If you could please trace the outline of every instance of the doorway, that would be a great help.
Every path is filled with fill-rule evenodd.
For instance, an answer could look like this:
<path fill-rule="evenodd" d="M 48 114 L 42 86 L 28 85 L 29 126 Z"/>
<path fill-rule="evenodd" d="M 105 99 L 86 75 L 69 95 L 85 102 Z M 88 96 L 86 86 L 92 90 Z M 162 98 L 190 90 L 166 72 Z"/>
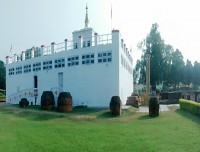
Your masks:
<path fill-rule="evenodd" d="M 34 76 L 34 88 L 38 88 L 38 80 L 37 76 Z"/>
<path fill-rule="evenodd" d="M 59 88 L 63 88 L 63 72 L 59 73 L 58 74 L 58 86 Z"/>

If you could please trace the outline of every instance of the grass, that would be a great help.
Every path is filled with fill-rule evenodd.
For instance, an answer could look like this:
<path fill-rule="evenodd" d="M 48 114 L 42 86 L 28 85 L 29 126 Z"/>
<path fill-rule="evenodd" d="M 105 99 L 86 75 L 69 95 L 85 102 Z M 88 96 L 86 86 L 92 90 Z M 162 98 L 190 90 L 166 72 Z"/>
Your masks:
<path fill-rule="evenodd" d="M 74 109 L 72 113 L 65 114 L 52 111 L 43 111 L 34 107 L 22 109 L 17 106 L 0 106 L 0 151 L 9 152 L 15 151 L 16 152 L 29 152 L 33 151 L 42 152 L 66 151 L 73 152 L 100 152 L 115 151 L 113 152 L 123 151 L 127 152 L 132 151 L 146 152 L 161 151 L 178 151 L 182 152 L 187 151 L 200 151 L 200 117 L 194 115 L 174 107 L 168 112 L 162 112 L 159 117 L 154 118 L 150 118 L 147 113 L 139 113 L 133 108 L 126 110 L 124 110 L 121 117 L 114 117 L 110 116 L 109 111 L 104 109 Z"/>

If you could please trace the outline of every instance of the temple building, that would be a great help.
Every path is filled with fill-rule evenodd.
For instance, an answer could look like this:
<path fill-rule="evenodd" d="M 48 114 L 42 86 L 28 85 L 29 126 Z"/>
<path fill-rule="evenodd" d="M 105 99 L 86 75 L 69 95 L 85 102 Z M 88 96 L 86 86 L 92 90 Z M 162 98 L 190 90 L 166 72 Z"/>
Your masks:
<path fill-rule="evenodd" d="M 58 43 L 52 42 L 50 46 L 33 47 L 24 51 L 20 55 L 8 56 L 6 58 L 6 103 L 18 104 L 21 98 L 27 98 L 29 102 L 38 105 L 40 105 L 41 96 L 44 91 L 52 91 L 54 94 L 55 100 L 57 103 L 57 98 L 60 92 L 66 91 L 71 93 L 73 100 L 73 106 L 84 105 L 90 107 L 109 107 L 110 100 L 112 96 L 121 96 L 122 104 L 126 104 L 127 97 L 130 96 L 133 91 L 133 59 L 122 38 L 119 30 L 113 30 L 108 34 L 100 35 L 89 26 L 88 9 L 86 6 L 85 26 L 83 29 L 72 32 L 72 41 L 65 39 L 64 42 Z"/>

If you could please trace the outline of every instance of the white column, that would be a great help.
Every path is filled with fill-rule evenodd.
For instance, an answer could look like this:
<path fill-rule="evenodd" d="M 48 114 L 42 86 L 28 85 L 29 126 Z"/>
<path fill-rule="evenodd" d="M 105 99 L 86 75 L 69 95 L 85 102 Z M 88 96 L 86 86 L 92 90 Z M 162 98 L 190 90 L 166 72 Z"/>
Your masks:
<path fill-rule="evenodd" d="M 124 45 L 124 41 L 125 40 L 121 39 L 121 46 L 123 49 Z"/>
<path fill-rule="evenodd" d="M 98 37 L 98 33 L 93 34 L 95 35 L 95 45 L 96 47 L 98 43 L 97 39 Z"/>
<path fill-rule="evenodd" d="M 17 54 L 14 54 L 14 62 L 17 62 Z"/>
<path fill-rule="evenodd" d="M 78 48 L 82 48 L 82 36 L 79 36 L 79 43 Z"/>
<path fill-rule="evenodd" d="M 68 39 L 65 39 L 65 51 L 67 51 L 67 46 L 68 48 L 67 42 L 68 44 Z"/>
<path fill-rule="evenodd" d="M 120 30 L 112 30 L 112 43 L 115 44 L 119 45 L 120 36 L 119 31 Z M 116 42 L 117 42 L 117 43 L 116 44 Z"/>
<path fill-rule="evenodd" d="M 42 45 L 41 46 L 41 56 L 44 56 L 44 47 L 46 46 Z"/>
<path fill-rule="evenodd" d="M 126 44 L 124 44 L 124 53 L 126 50 Z"/>
<path fill-rule="evenodd" d="M 10 64 L 11 63 L 11 59 L 13 59 L 9 56 L 6 56 L 6 64 Z"/>
<path fill-rule="evenodd" d="M 25 51 L 22 51 L 22 61 L 25 60 Z"/>
<path fill-rule="evenodd" d="M 51 54 L 54 54 L 55 52 L 55 42 L 52 42 L 51 45 Z"/>
<path fill-rule="evenodd" d="M 31 58 L 34 58 L 34 46 L 31 50 Z"/>
<path fill-rule="evenodd" d="M 148 98 L 150 91 L 150 55 L 148 55 L 146 59 L 146 94 Z"/>

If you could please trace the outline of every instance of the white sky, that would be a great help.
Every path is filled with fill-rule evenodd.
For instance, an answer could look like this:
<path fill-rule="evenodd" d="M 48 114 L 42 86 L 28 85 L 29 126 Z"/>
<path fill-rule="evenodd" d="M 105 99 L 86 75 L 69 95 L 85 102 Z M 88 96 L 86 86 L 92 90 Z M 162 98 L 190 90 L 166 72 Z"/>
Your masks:
<path fill-rule="evenodd" d="M 172 45 L 175 49 L 177 48 L 182 52 L 185 61 L 187 58 L 193 62 L 196 60 L 200 62 L 200 0 L 0 0 L 0 60 L 6 61 L 4 56 L 18 54 L 27 49 L 33 46 L 50 45 L 51 41 L 56 43 L 63 42 L 65 38 L 72 40 L 72 31 L 84 28 L 85 10 L 86 2 L 88 5 L 88 9 L 90 25 L 98 34 L 106 34 L 111 32 L 111 2 L 112 4 L 112 24 L 114 29 L 119 29 L 122 36 L 129 49 L 132 45 L 133 53 L 133 57 L 134 61 L 141 56 L 141 52 L 137 50 L 137 43 L 143 40 L 149 32 L 152 24 L 156 22 L 158 23 L 161 35 L 165 42 Z M 12 43 L 12 52 L 9 51 Z"/>

